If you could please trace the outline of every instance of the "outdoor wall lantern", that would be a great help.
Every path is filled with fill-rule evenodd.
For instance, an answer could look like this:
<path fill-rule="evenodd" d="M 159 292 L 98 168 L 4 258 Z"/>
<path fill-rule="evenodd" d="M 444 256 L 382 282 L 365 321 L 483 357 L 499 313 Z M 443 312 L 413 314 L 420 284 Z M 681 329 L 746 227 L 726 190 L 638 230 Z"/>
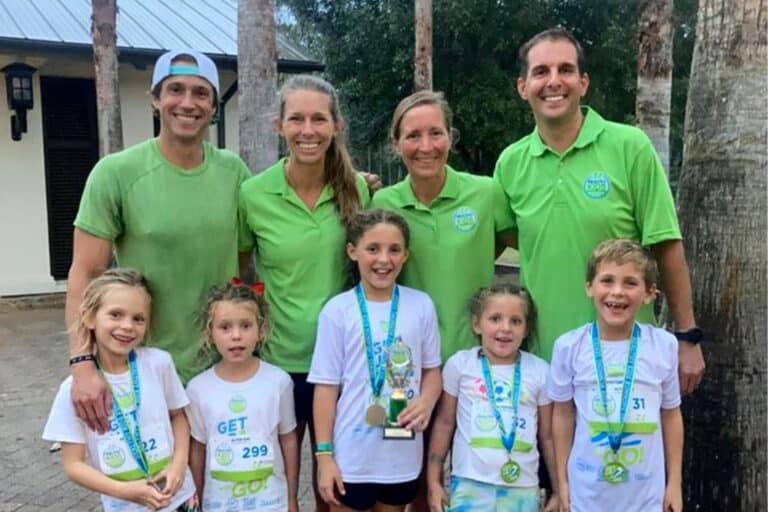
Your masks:
<path fill-rule="evenodd" d="M 12 140 L 17 141 L 21 140 L 23 133 L 27 132 L 27 110 L 33 109 L 33 99 L 32 76 L 37 68 L 21 63 L 14 63 L 4 67 L 0 70 L 5 74 L 8 108 L 16 113 L 11 116 L 11 130 Z"/>

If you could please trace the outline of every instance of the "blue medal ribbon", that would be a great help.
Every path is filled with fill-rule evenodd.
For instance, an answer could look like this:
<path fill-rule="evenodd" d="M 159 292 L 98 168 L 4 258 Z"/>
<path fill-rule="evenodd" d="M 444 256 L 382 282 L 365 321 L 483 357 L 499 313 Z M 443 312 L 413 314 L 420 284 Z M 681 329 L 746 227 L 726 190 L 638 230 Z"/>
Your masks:
<path fill-rule="evenodd" d="M 367 362 L 372 390 L 374 398 L 378 398 L 381 392 L 384 383 L 386 372 L 386 361 L 388 357 L 388 350 L 393 343 L 395 336 L 396 319 L 397 319 L 399 300 L 399 287 L 395 284 L 392 295 L 387 335 L 384 345 L 382 364 L 376 365 L 373 349 L 373 342 L 369 315 L 365 298 L 361 283 L 357 283 L 355 290 L 356 296 L 362 320 Z"/>
<path fill-rule="evenodd" d="M 623 381 L 619 414 L 619 432 L 613 432 L 608 413 L 608 406 L 606 376 L 597 323 L 593 321 L 591 329 L 591 336 L 594 360 L 601 402 L 608 427 L 607 435 L 611 449 L 615 455 L 621 447 L 627 412 L 633 386 L 640 330 L 639 325 L 634 323 Z"/>
<path fill-rule="evenodd" d="M 131 350 L 128 356 L 129 373 L 131 382 L 132 395 L 136 412 L 136 419 L 133 432 L 130 430 L 126 416 L 118 402 L 114 391 L 110 385 L 110 389 L 112 396 L 112 410 L 123 437 L 140 471 L 145 477 L 149 477 L 149 472 L 147 460 L 143 448 L 138 417 L 141 400 L 141 395 L 140 384 L 137 365 L 137 358 L 135 350 Z"/>
<path fill-rule="evenodd" d="M 510 457 L 514 446 L 518 421 L 519 401 L 521 381 L 521 364 L 522 354 L 518 350 L 518 356 L 515 365 L 512 384 L 513 390 L 512 396 L 513 418 L 510 432 L 507 434 L 506 430 L 500 410 L 497 404 L 495 393 L 495 385 L 493 380 L 491 367 L 484 353 L 481 348 L 480 353 L 481 364 L 486 390 L 486 395 L 490 404 L 499 429 L 501 433 L 501 442 Z"/>

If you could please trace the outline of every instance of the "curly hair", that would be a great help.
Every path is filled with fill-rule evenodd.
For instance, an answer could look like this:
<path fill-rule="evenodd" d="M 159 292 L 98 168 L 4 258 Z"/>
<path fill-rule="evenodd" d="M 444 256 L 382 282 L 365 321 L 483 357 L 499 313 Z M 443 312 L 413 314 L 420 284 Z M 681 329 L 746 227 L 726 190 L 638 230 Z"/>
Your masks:
<path fill-rule="evenodd" d="M 248 285 L 240 283 L 229 283 L 212 287 L 209 292 L 199 315 L 201 332 L 200 347 L 200 357 L 208 362 L 218 356 L 212 337 L 212 329 L 217 305 L 222 302 L 229 302 L 251 306 L 259 332 L 259 341 L 254 350 L 254 355 L 258 355 L 260 349 L 269 332 L 268 307 L 266 300 Z"/>

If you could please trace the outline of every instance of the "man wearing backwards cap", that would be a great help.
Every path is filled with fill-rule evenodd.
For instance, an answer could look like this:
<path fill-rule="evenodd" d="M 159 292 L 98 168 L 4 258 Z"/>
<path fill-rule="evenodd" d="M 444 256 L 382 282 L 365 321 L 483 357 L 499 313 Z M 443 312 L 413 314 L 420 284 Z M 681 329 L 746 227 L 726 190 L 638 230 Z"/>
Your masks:
<path fill-rule="evenodd" d="M 72 265 L 69 272 L 65 316 L 68 327 L 75 322 L 83 291 L 88 282 L 107 268 L 114 247 L 118 265 L 137 269 L 147 277 L 153 297 L 153 311 L 148 338 L 149 344 L 169 351 L 184 383 L 201 370 L 203 365 L 197 358 L 199 333 L 197 315 L 202 299 L 212 285 L 225 282 L 238 273 L 237 230 L 237 199 L 239 186 L 250 174 L 244 162 L 233 152 L 216 148 L 204 139 L 217 105 L 219 82 L 216 65 L 206 56 L 194 50 L 169 51 L 157 59 L 152 78 L 152 107 L 160 122 L 159 136 L 100 159 L 89 175 L 75 222 Z M 70 364 L 73 377 L 72 396 L 78 415 L 91 428 L 102 432 L 109 429 L 110 391 L 91 360 Z M 70 358 L 92 352 L 88 342 L 70 336 Z"/>

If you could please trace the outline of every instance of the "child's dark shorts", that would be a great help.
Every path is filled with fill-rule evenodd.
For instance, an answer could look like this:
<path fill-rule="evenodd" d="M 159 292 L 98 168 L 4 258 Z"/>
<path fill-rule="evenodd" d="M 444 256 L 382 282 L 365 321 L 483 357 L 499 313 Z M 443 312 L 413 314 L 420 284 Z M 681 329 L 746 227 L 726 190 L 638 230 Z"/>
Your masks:
<path fill-rule="evenodd" d="M 346 494 L 343 496 L 339 496 L 339 501 L 345 506 L 357 510 L 371 510 L 376 502 L 392 506 L 403 506 L 408 504 L 414 500 L 417 495 L 419 483 L 417 479 L 407 482 L 390 484 L 368 483 L 350 483 L 344 482 Z"/>

